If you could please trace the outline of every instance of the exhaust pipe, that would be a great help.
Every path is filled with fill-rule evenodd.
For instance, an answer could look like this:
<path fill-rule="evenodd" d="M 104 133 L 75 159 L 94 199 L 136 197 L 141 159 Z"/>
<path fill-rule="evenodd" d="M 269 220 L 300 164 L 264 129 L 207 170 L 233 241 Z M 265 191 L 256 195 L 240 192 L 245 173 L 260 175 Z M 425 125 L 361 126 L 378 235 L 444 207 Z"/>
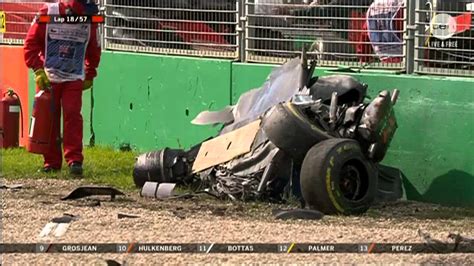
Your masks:
<path fill-rule="evenodd" d="M 399 95 L 399 91 L 398 89 L 394 89 L 392 93 L 391 99 L 392 105 L 395 105 L 398 99 Z"/>
<path fill-rule="evenodd" d="M 330 106 L 329 115 L 330 120 L 330 124 L 334 125 L 336 123 L 337 107 L 338 101 L 337 92 L 333 92 L 332 94 Z"/>

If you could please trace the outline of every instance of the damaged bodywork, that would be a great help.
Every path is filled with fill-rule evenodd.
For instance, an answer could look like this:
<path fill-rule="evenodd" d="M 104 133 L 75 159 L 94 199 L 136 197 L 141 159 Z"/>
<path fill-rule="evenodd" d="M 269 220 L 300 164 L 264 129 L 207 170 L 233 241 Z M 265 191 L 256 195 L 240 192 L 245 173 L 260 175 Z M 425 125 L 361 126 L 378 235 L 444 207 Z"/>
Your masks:
<path fill-rule="evenodd" d="M 310 208 L 329 214 L 355 214 L 365 212 L 375 200 L 393 200 L 402 196 L 401 173 L 396 169 L 380 165 L 397 128 L 397 124 L 393 108 L 398 96 L 398 90 L 380 92 L 372 101 L 366 102 L 367 85 L 350 76 L 334 75 L 323 77 L 313 77 L 316 62 L 307 60 L 304 51 L 302 56 L 291 60 L 273 71 L 262 87 L 248 91 L 241 96 L 237 104 L 215 112 L 203 111 L 192 122 L 200 125 L 221 124 L 222 128 L 218 135 L 203 142 L 186 151 L 168 148 L 140 155 L 137 159 L 133 175 L 136 186 L 141 187 L 148 181 L 189 185 L 196 191 L 205 191 L 219 198 L 229 198 L 233 200 L 261 200 L 279 202 L 293 195 Z"/>

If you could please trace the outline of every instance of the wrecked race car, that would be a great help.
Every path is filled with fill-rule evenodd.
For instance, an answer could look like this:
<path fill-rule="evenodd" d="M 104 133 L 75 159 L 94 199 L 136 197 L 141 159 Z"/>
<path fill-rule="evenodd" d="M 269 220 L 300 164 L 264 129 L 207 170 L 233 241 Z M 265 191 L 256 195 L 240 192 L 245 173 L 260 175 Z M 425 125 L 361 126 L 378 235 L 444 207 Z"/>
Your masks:
<path fill-rule="evenodd" d="M 161 150 L 142 154 L 137 159 L 133 174 L 135 184 L 139 187 L 150 181 L 160 183 L 175 183 L 189 186 L 195 191 L 204 191 L 219 198 L 229 198 L 233 200 L 260 200 L 278 202 L 296 196 L 304 205 L 328 214 L 363 214 L 374 201 L 399 199 L 402 195 L 401 174 L 397 169 L 380 165 L 397 128 L 397 124 L 393 107 L 397 101 L 398 91 L 382 91 L 370 102 L 365 102 L 367 85 L 359 82 L 354 77 L 343 75 L 334 75 L 322 77 L 313 77 L 316 62 L 307 60 L 304 51 L 301 58 L 296 58 L 275 69 L 261 88 L 251 90 L 241 95 L 237 104 L 216 112 L 204 111 L 191 122 L 198 125 L 221 124 L 222 128 L 218 135 L 187 150 L 165 148 Z"/>

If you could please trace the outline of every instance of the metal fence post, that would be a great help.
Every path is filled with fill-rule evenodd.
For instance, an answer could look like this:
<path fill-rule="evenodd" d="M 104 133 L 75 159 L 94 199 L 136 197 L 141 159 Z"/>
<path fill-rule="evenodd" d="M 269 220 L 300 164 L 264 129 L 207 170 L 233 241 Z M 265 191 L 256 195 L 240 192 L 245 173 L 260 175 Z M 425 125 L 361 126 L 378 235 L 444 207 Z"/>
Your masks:
<path fill-rule="evenodd" d="M 246 51 L 245 47 L 246 35 L 246 14 L 245 10 L 246 10 L 245 0 L 238 0 L 236 1 L 237 9 L 237 21 L 236 30 L 238 35 L 237 38 L 237 43 L 238 57 L 237 59 L 241 62 L 245 62 L 246 60 Z"/>
<path fill-rule="evenodd" d="M 100 24 L 99 28 L 100 36 L 100 40 L 101 48 L 103 51 L 106 50 L 106 40 L 105 36 L 106 36 L 104 23 L 105 25 L 107 19 L 106 16 L 106 8 L 107 0 L 100 0 L 99 5 L 100 3 L 100 14 L 104 16 L 105 19 L 103 24 Z"/>
<path fill-rule="evenodd" d="M 417 27 L 415 22 L 416 12 L 416 2 L 420 2 L 417 0 L 407 0 L 406 12 L 407 16 L 406 23 L 406 32 L 404 37 L 406 42 L 406 56 L 405 61 L 406 61 L 405 65 L 406 73 L 410 74 L 414 72 L 415 62 L 415 34 Z"/>
<path fill-rule="evenodd" d="M 245 21 L 244 26 L 245 24 L 245 40 L 244 44 L 245 56 L 245 60 L 247 61 L 249 57 L 248 56 L 248 49 L 251 48 L 255 47 L 253 39 L 248 39 L 255 36 L 255 31 L 254 27 L 249 27 L 249 25 L 255 25 L 255 18 L 252 16 L 248 16 L 250 15 L 254 15 L 255 6 L 254 4 L 255 0 L 239 0 L 244 2 L 245 9 L 244 10 L 245 14 L 244 15 Z"/>
<path fill-rule="evenodd" d="M 415 2 L 415 29 L 414 34 L 415 32 L 414 45 L 414 65 L 413 63 L 415 73 L 420 70 L 420 64 L 419 60 L 420 56 L 420 44 L 423 43 L 419 41 L 423 39 L 423 35 L 425 31 L 425 27 L 423 23 L 426 20 L 424 12 L 422 12 L 421 4 L 421 0 L 414 0 Z"/>

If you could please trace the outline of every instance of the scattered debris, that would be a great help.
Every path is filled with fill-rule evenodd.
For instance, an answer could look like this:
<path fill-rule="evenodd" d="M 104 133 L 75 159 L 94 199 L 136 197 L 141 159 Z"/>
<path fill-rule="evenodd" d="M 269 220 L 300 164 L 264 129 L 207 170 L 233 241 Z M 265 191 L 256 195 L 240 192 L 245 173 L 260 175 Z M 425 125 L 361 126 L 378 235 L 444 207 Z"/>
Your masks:
<path fill-rule="evenodd" d="M 111 201 L 115 200 L 116 195 L 125 195 L 125 194 L 118 190 L 112 187 L 106 186 L 81 186 L 72 191 L 70 194 L 60 199 L 63 200 L 69 200 L 78 199 L 91 196 L 96 196 L 110 195 L 111 197 Z"/>
<path fill-rule="evenodd" d="M 63 213 L 64 216 L 68 216 L 72 217 L 72 218 L 77 220 L 78 218 L 79 220 L 80 216 L 68 213 Z"/>
<path fill-rule="evenodd" d="M 145 197 L 150 197 L 154 198 L 163 199 L 168 198 L 174 196 L 173 192 L 176 185 L 177 184 L 171 183 L 163 183 L 159 184 L 156 182 L 146 182 L 142 188 L 141 193 L 140 191 L 140 196 Z"/>
<path fill-rule="evenodd" d="M 211 125 L 219 123 L 228 123 L 233 121 L 234 119 L 232 112 L 233 110 L 233 106 L 228 106 L 223 109 L 219 111 L 204 111 L 198 114 L 191 122 L 192 124 L 199 125 Z"/>
<path fill-rule="evenodd" d="M 186 218 L 185 215 L 178 211 L 172 210 L 171 209 L 171 213 L 178 218 L 182 220 L 184 220 Z"/>
<path fill-rule="evenodd" d="M 129 218 L 140 218 L 140 216 L 132 214 L 122 213 L 118 213 L 117 215 L 118 219 Z"/>
<path fill-rule="evenodd" d="M 226 214 L 227 208 L 223 208 L 215 207 L 217 208 L 214 208 L 211 210 L 211 214 L 218 216 L 224 216 Z"/>
<path fill-rule="evenodd" d="M 448 236 L 448 238 L 453 240 L 455 245 L 454 249 L 457 250 L 460 244 L 464 244 L 465 243 L 472 246 L 473 244 L 474 246 L 474 238 L 464 237 L 459 234 L 450 233 Z"/>
<path fill-rule="evenodd" d="M 459 252 L 462 247 L 468 247 L 474 245 L 474 238 L 464 237 L 459 234 L 450 233 L 447 237 L 455 242 L 451 243 L 432 238 L 429 234 L 419 229 L 418 232 L 419 236 L 422 237 L 425 242 L 427 247 L 435 251 L 440 253 Z"/>
<path fill-rule="evenodd" d="M 100 207 L 101 205 L 101 201 L 100 199 L 90 198 L 86 198 L 84 199 L 80 199 L 72 201 L 69 201 L 68 204 L 73 206 L 80 207 Z M 49 202 L 48 204 L 54 204 L 53 202 Z"/>
<path fill-rule="evenodd" d="M 0 189 L 8 189 L 12 190 L 21 189 L 23 188 L 23 184 L 14 184 L 12 185 L 0 184 Z"/>
<path fill-rule="evenodd" d="M 188 193 L 178 194 L 174 193 L 174 189 L 177 185 L 174 183 L 162 183 L 146 181 L 140 192 L 140 196 L 144 197 L 148 197 L 155 198 L 161 200 L 169 200 L 186 199 L 190 199 L 202 194 L 209 195 L 215 197 L 217 196 L 213 194 L 206 190 L 196 191 Z"/>
<path fill-rule="evenodd" d="M 120 151 L 124 152 L 128 152 L 132 150 L 131 145 L 128 143 L 122 143 L 119 148 Z"/>
<path fill-rule="evenodd" d="M 57 217 L 53 218 L 50 222 L 48 222 L 42 230 L 39 235 L 40 238 L 48 237 L 51 233 L 53 233 L 55 237 L 60 237 L 64 235 L 69 227 L 71 222 L 76 220 L 80 218 L 79 217 L 74 215 L 69 214 L 65 214 L 61 217 Z"/>
<path fill-rule="evenodd" d="M 105 261 L 107 264 L 107 266 L 125 266 L 126 264 L 125 262 L 122 264 L 116 261 L 117 260 L 108 259 L 110 260 L 105 260 Z"/>
<path fill-rule="evenodd" d="M 295 219 L 314 220 L 318 220 L 322 218 L 323 218 L 324 214 L 323 213 L 316 210 L 304 209 L 292 209 L 288 210 L 276 209 L 272 211 L 272 213 L 276 219 L 284 220 Z"/>
<path fill-rule="evenodd" d="M 100 207 L 101 205 L 101 201 L 98 199 L 87 199 L 89 200 L 78 201 L 78 202 L 76 201 L 74 205 L 76 206 L 83 207 Z"/>
<path fill-rule="evenodd" d="M 74 215 L 65 213 L 62 217 L 57 217 L 52 219 L 51 222 L 56 223 L 69 223 L 75 220 L 79 219 L 79 217 Z"/>
<path fill-rule="evenodd" d="M 397 200 L 403 197 L 404 193 L 403 189 L 402 180 L 406 180 L 406 178 L 401 170 L 396 168 L 383 165 L 379 163 L 378 168 L 378 187 L 376 195 L 376 202 L 392 202 Z"/>
<path fill-rule="evenodd" d="M 156 197 L 159 198 L 166 198 L 174 196 L 174 194 L 173 192 L 176 185 L 177 184 L 171 183 L 162 183 L 158 185 L 156 192 Z"/>
<path fill-rule="evenodd" d="M 455 241 L 455 243 L 459 243 L 464 242 L 474 244 L 474 238 L 466 237 L 461 236 L 460 234 L 450 233 L 447 237 Z"/>

